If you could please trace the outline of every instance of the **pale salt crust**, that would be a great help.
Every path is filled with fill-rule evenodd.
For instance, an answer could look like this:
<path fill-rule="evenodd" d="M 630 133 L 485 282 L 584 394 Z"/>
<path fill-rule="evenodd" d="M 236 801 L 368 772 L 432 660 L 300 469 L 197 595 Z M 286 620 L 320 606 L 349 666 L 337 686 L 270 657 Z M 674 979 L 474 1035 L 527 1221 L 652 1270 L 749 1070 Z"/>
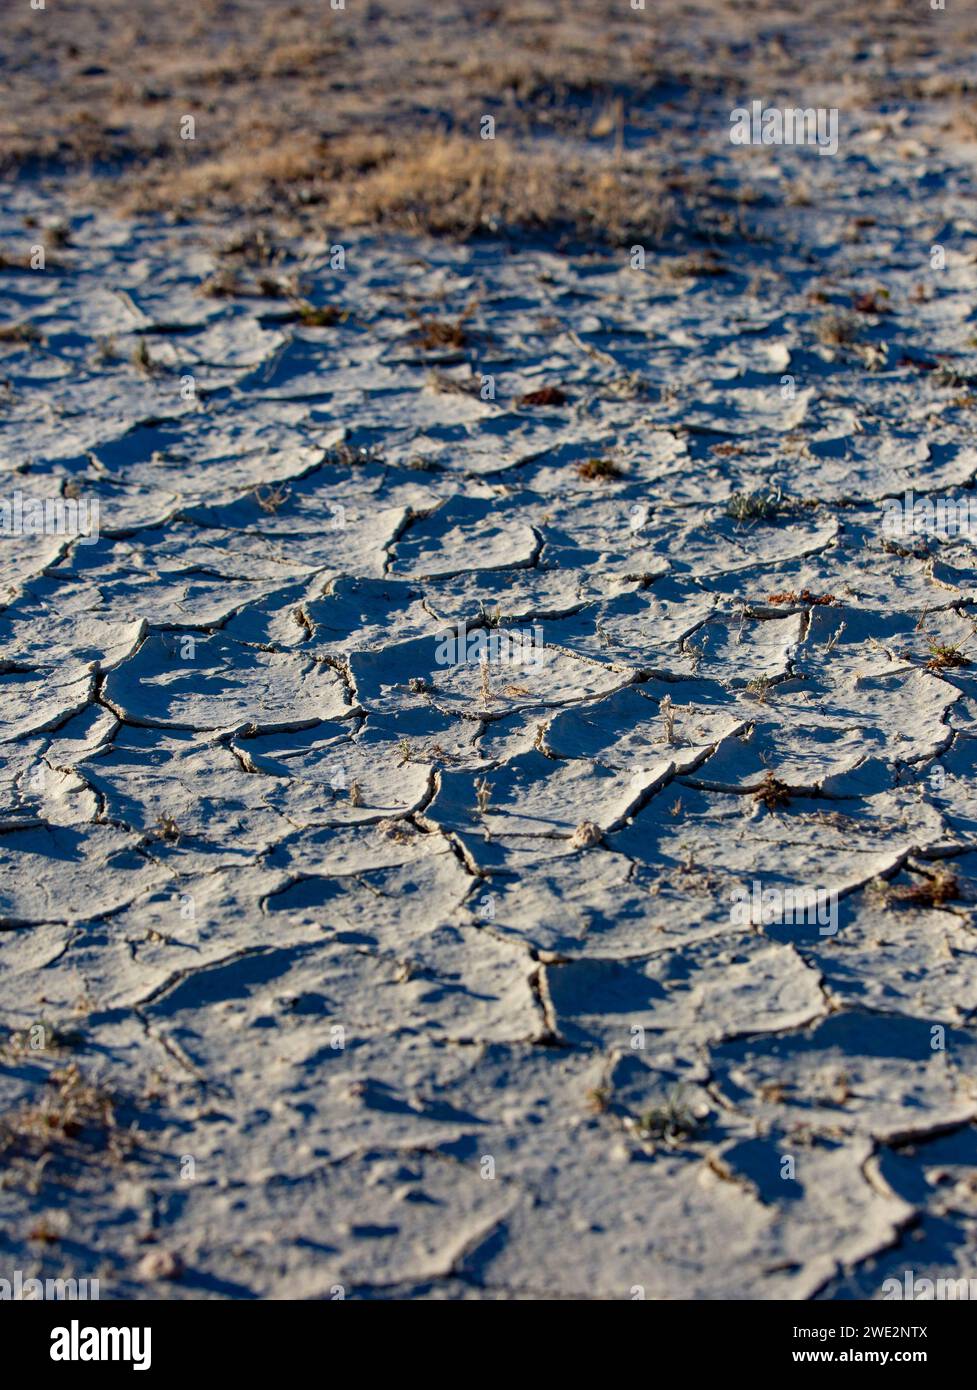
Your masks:
<path fill-rule="evenodd" d="M 63 269 L 2 275 L 4 315 L 38 325 L 46 345 L 2 348 L 4 488 L 55 494 L 70 482 L 100 502 L 100 539 L 5 538 L 0 548 L 4 698 L 0 712 L 0 1007 L 10 1030 L 46 1019 L 82 1038 L 59 1055 L 8 1052 L 0 1076 L 6 1111 L 36 1099 L 46 1072 L 73 1059 L 111 1093 L 139 1143 L 120 1167 L 79 1141 L 72 1164 L 8 1169 L 0 1217 L 12 1261 L 60 1273 L 64 1257 L 30 1239 L 43 1214 L 64 1212 L 76 1264 L 119 1297 L 160 1296 L 136 1270 L 150 1237 L 184 1263 L 167 1297 L 540 1297 L 878 1297 L 887 1275 L 966 1276 L 974 1266 L 977 964 L 972 903 L 977 888 L 974 667 L 928 670 L 929 642 L 968 642 L 975 612 L 973 544 L 965 538 L 882 547 L 881 498 L 971 488 L 977 457 L 962 390 L 902 361 L 943 355 L 972 380 L 975 235 L 964 174 L 921 128 L 919 158 L 895 157 L 866 120 L 832 161 L 772 150 L 769 175 L 810 179 L 815 205 L 767 214 L 767 241 L 728 253 L 723 277 L 669 279 L 670 252 L 633 271 L 626 258 L 348 236 L 345 272 L 330 271 L 323 246 L 289 248 L 313 300 L 349 311 L 335 327 L 302 329 L 260 298 L 207 299 L 194 291 L 214 271 L 222 229 L 75 217 Z M 732 920 L 732 891 L 752 882 L 820 885 L 839 894 L 838 929 Z M 524 667 L 437 666 L 438 635 L 459 622 L 541 630 L 542 659 Z M 859 315 L 857 349 L 822 345 L 812 288 L 857 295 L 867 283 L 890 291 L 889 313 Z M 477 298 L 469 346 L 441 355 L 418 349 L 405 308 L 426 300 L 447 318 Z M 943 907 L 885 906 L 865 889 L 879 875 L 917 885 L 944 867 L 958 875 L 958 896 Z M 7 197 L 0 242 L 20 245 L 25 218 L 65 212 L 36 190 Z M 656 1143 L 640 1123 L 678 1087 L 693 1130 Z M 771 520 L 734 521 L 725 508 L 732 494 L 781 489 L 787 509 Z M 463 385 L 494 375 L 497 399 L 432 387 L 434 366 Z M 754 794 L 770 773 L 790 788 L 790 803 L 768 809 Z M 521 393 L 557 383 L 565 405 L 518 408 Z M 594 456 L 617 460 L 622 477 L 586 480 L 576 466 Z M 141 339 L 160 371 L 140 375 L 127 360 Z M 877 222 L 861 239 L 845 236 L 855 210 Z M 95 364 L 97 339 L 114 338 L 119 360 Z M 931 242 L 947 245 L 947 270 L 929 270 Z M 339 443 L 369 456 L 335 463 Z M 925 162 L 927 197 L 910 195 Z"/>

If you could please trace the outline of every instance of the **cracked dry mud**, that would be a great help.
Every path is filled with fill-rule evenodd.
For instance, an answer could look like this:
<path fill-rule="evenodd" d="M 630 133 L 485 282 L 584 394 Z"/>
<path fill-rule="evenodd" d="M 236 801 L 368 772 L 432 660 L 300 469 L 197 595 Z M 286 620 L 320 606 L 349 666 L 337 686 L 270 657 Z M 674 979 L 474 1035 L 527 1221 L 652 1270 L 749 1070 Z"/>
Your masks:
<path fill-rule="evenodd" d="M 0 436 L 8 491 L 99 499 L 100 538 L 3 538 L 0 739 L 0 1009 L 9 1034 L 0 1065 L 5 1122 L 0 1242 L 37 1270 L 99 1274 L 113 1296 L 494 1297 L 877 1297 L 887 1274 L 968 1277 L 977 1253 L 977 955 L 975 951 L 977 686 L 971 666 L 933 669 L 931 641 L 974 648 L 975 554 L 968 538 L 884 544 L 881 499 L 972 488 L 974 397 L 918 365 L 941 356 L 972 381 L 976 237 L 964 166 L 929 147 L 925 189 L 868 118 L 854 122 L 836 162 L 776 151 L 815 185 L 814 206 L 756 213 L 749 253 L 720 248 L 725 275 L 674 275 L 675 253 L 654 254 L 642 273 L 615 255 L 349 235 L 341 273 L 321 246 L 288 246 L 313 300 L 344 311 L 328 328 L 289 323 L 261 298 L 196 295 L 219 263 L 219 227 L 78 216 L 60 269 L 2 275 L 4 309 L 40 327 L 45 344 L 6 343 Z M 732 920 L 733 892 L 752 883 L 819 885 L 840 895 L 838 929 Z M 462 621 L 470 634 L 539 628 L 543 657 L 524 667 L 437 664 L 438 641 Z M 888 291 L 888 313 L 859 313 L 855 343 L 830 347 L 817 333 L 827 305 L 848 303 L 869 284 Z M 73 1068 L 113 1103 L 114 1129 L 90 1099 L 38 1128 L 31 1110 Z M 453 319 L 475 300 L 464 348 L 422 349 L 407 309 L 422 303 Z M 7 246 L 62 211 L 37 187 L 11 196 L 0 233 Z M 874 880 L 924 888 L 943 871 L 956 876 L 946 901 L 885 901 Z M 776 516 L 735 521 L 729 499 L 761 489 L 782 493 Z M 183 1277 L 163 1285 L 139 1261 L 159 1248 L 178 1255 Z M 564 404 L 518 407 L 520 396 L 554 384 Z M 577 465 L 609 456 L 620 476 L 586 478 Z M 947 269 L 929 269 L 931 242 L 947 243 Z M 875 219 L 870 235 L 849 235 L 855 213 Z M 479 398 L 482 374 L 497 378 L 496 399 Z M 151 370 L 129 362 L 142 341 Z"/>

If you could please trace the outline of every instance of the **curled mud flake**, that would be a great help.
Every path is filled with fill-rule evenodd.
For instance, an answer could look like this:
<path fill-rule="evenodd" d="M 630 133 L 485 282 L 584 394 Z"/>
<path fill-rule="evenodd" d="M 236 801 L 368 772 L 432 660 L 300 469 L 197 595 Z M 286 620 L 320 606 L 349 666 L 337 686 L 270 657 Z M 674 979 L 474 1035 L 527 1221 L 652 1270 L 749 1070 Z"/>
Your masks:
<path fill-rule="evenodd" d="M 603 837 L 603 832 L 597 824 L 591 821 L 583 821 L 577 827 L 572 834 L 570 842 L 574 849 L 590 848 L 600 843 Z"/>

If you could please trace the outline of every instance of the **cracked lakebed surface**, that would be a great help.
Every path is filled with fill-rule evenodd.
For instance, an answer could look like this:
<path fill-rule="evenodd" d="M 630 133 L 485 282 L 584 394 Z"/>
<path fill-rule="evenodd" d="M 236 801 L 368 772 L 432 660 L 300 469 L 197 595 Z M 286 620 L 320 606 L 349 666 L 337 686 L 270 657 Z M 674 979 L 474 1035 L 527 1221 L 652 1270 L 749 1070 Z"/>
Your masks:
<path fill-rule="evenodd" d="M 0 993 L 4 1135 L 0 1243 L 26 1270 L 100 1276 L 112 1296 L 571 1298 L 879 1297 L 886 1276 L 969 1277 L 977 1251 L 976 668 L 934 662 L 935 643 L 974 659 L 975 548 L 968 536 L 885 540 L 883 498 L 969 494 L 975 477 L 974 227 L 966 171 L 930 152 L 925 177 L 866 122 L 842 154 L 857 204 L 835 162 L 807 160 L 814 206 L 756 214 L 757 235 L 702 262 L 663 252 L 637 272 L 626 257 L 348 236 L 342 271 L 323 247 L 288 246 L 311 303 L 340 311 L 319 328 L 259 289 L 245 255 L 224 298 L 198 292 L 222 265 L 220 228 L 80 216 L 47 272 L 0 275 L 5 314 L 36 325 L 42 340 L 2 344 L 4 495 L 98 499 L 99 537 L 4 536 L 0 545 Z M 735 917 L 735 890 L 752 885 L 838 894 L 837 929 Z M 470 636 L 532 631 L 533 661 L 443 664 L 438 648 L 461 625 Z M 13 247 L 60 210 L 29 188 L 8 199 L 0 240 Z M 457 347 L 424 348 L 415 314 L 455 321 L 472 303 Z M 736 520 L 730 499 L 760 490 L 777 496 L 775 515 Z M 818 325 L 841 310 L 852 319 L 843 343 Z M 561 388 L 561 404 L 518 404 L 547 385 Z M 616 463 L 610 476 L 584 476 L 594 457 Z M 932 242 L 946 243 L 946 269 L 930 268 Z"/>

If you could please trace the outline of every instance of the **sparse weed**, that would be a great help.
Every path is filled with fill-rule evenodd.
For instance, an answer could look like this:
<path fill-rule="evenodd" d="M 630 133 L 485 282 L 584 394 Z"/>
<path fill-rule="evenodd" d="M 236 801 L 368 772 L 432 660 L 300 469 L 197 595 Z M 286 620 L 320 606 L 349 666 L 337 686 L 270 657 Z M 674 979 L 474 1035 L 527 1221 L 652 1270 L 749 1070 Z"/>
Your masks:
<path fill-rule="evenodd" d="M 198 285 L 198 293 L 207 297 L 219 299 L 239 297 L 244 297 L 247 293 L 247 285 L 236 271 L 226 268 L 219 270 Z"/>
<path fill-rule="evenodd" d="M 685 1100 L 684 1088 L 678 1083 L 665 1098 L 655 1103 L 638 1117 L 635 1126 L 640 1137 L 672 1145 L 686 1138 L 692 1137 L 700 1128 L 700 1122 Z"/>
<path fill-rule="evenodd" d="M 266 489 L 259 487 L 253 488 L 253 495 L 257 504 L 262 511 L 271 514 L 276 513 L 281 505 L 285 502 L 290 494 L 290 489 L 285 483 L 275 487 L 270 487 Z"/>
<path fill-rule="evenodd" d="M 734 493 L 728 500 L 726 506 L 726 515 L 739 522 L 750 521 L 767 521 L 773 519 L 783 508 L 783 501 L 781 491 L 777 489 L 772 491 L 756 491 L 748 493 Z"/>
<path fill-rule="evenodd" d="M 550 385 L 525 393 L 518 398 L 516 403 L 518 407 L 551 406 L 558 406 L 566 404 L 568 397 L 561 387 Z"/>
<path fill-rule="evenodd" d="M 848 346 L 856 342 L 859 334 L 859 323 L 854 314 L 843 311 L 832 311 L 823 315 L 815 324 L 815 333 L 818 340 L 822 345 L 830 347 L 841 347 Z"/>
<path fill-rule="evenodd" d="M 338 323 L 343 322 L 348 318 L 347 312 L 330 305 L 314 306 L 305 302 L 300 302 L 295 307 L 296 317 L 303 327 L 312 328 L 331 327 Z"/>
<path fill-rule="evenodd" d="M 325 464 L 349 467 L 370 464 L 383 464 L 383 458 L 382 451 L 378 448 L 370 446 L 354 446 L 343 441 L 329 448 L 325 452 L 323 460 Z"/>
<path fill-rule="evenodd" d="M 137 369 L 147 375 L 152 375 L 159 370 L 159 364 L 152 358 L 145 338 L 140 337 L 131 355 L 131 362 Z"/>
<path fill-rule="evenodd" d="M 428 373 L 426 381 L 428 388 L 440 394 L 466 395 L 476 397 L 480 396 L 480 384 L 478 378 L 471 376 L 461 379 L 439 370 L 433 370 Z"/>
<path fill-rule="evenodd" d="M 172 816 L 160 815 L 155 823 L 154 832 L 155 838 L 163 840 L 169 843 L 178 843 L 181 837 L 182 832 L 176 820 Z"/>
<path fill-rule="evenodd" d="M 577 465 L 577 472 L 583 479 L 604 481 L 624 477 L 624 472 L 613 460 L 605 458 L 591 458 Z"/>
<path fill-rule="evenodd" d="M 960 896 L 958 877 L 954 872 L 940 865 L 934 874 L 908 885 L 896 885 L 881 879 L 874 880 L 870 886 L 870 892 L 873 899 L 885 906 L 900 904 L 911 906 L 938 908 Z"/>
<path fill-rule="evenodd" d="M 938 672 L 945 670 L 962 668 L 970 665 L 970 660 L 962 655 L 961 650 L 963 643 L 951 644 L 942 643 L 934 639 L 928 639 L 928 646 L 930 655 L 925 668 L 930 671 Z"/>
<path fill-rule="evenodd" d="M 747 692 L 760 703 L 766 703 L 768 694 L 773 684 L 771 678 L 761 675 L 752 679 L 747 683 L 746 688 Z"/>
<path fill-rule="evenodd" d="M 426 351 L 442 350 L 446 348 L 462 348 L 468 344 L 469 338 L 464 326 L 466 322 L 474 313 L 478 303 L 472 299 L 455 321 L 421 317 L 416 311 L 410 310 L 410 316 L 417 322 L 413 334 L 421 348 Z"/>
<path fill-rule="evenodd" d="M 774 605 L 800 603 L 812 606 L 819 606 L 828 605 L 837 601 L 832 593 L 816 595 L 806 587 L 798 593 L 792 590 L 778 592 L 767 595 L 766 602 Z"/>
<path fill-rule="evenodd" d="M 604 1086 L 597 1086 L 588 1090 L 586 1097 L 588 1109 L 595 1114 L 606 1113 L 612 1094 L 611 1088 Z"/>
<path fill-rule="evenodd" d="M 35 325 L 28 322 L 22 322 L 13 324 L 0 325 L 0 343 L 40 344 L 43 340 L 43 336 L 40 330 Z"/>
<path fill-rule="evenodd" d="M 728 273 L 727 268 L 720 260 L 716 252 L 706 250 L 698 255 L 689 255 L 663 265 L 663 272 L 667 278 L 678 280 L 694 279 L 706 277 L 717 277 Z"/>
<path fill-rule="evenodd" d="M 753 800 L 762 804 L 769 810 L 775 810 L 790 803 L 791 796 L 788 786 L 768 771 L 759 785 L 753 792 Z"/>
<path fill-rule="evenodd" d="M 888 290 L 884 288 L 877 289 L 861 293 L 853 299 L 853 309 L 858 313 L 877 316 L 891 312 L 890 308 L 887 302 L 890 296 Z"/>
<path fill-rule="evenodd" d="M 674 746 L 676 741 L 675 734 L 675 707 L 670 696 L 666 695 L 661 701 L 659 707 L 659 713 L 662 719 L 664 728 L 660 741 L 669 746 Z"/>
<path fill-rule="evenodd" d="M 54 1161 L 59 1164 L 89 1158 L 92 1152 L 104 1151 L 115 1160 L 122 1158 L 131 1146 L 132 1138 L 117 1128 L 114 1098 L 98 1084 L 83 1075 L 77 1063 L 71 1062 L 65 1068 L 52 1071 L 46 1079 L 50 1088 L 38 1103 L 26 1103 L 0 1121 L 0 1155 L 9 1160 L 21 1159 L 36 1164 Z"/>

